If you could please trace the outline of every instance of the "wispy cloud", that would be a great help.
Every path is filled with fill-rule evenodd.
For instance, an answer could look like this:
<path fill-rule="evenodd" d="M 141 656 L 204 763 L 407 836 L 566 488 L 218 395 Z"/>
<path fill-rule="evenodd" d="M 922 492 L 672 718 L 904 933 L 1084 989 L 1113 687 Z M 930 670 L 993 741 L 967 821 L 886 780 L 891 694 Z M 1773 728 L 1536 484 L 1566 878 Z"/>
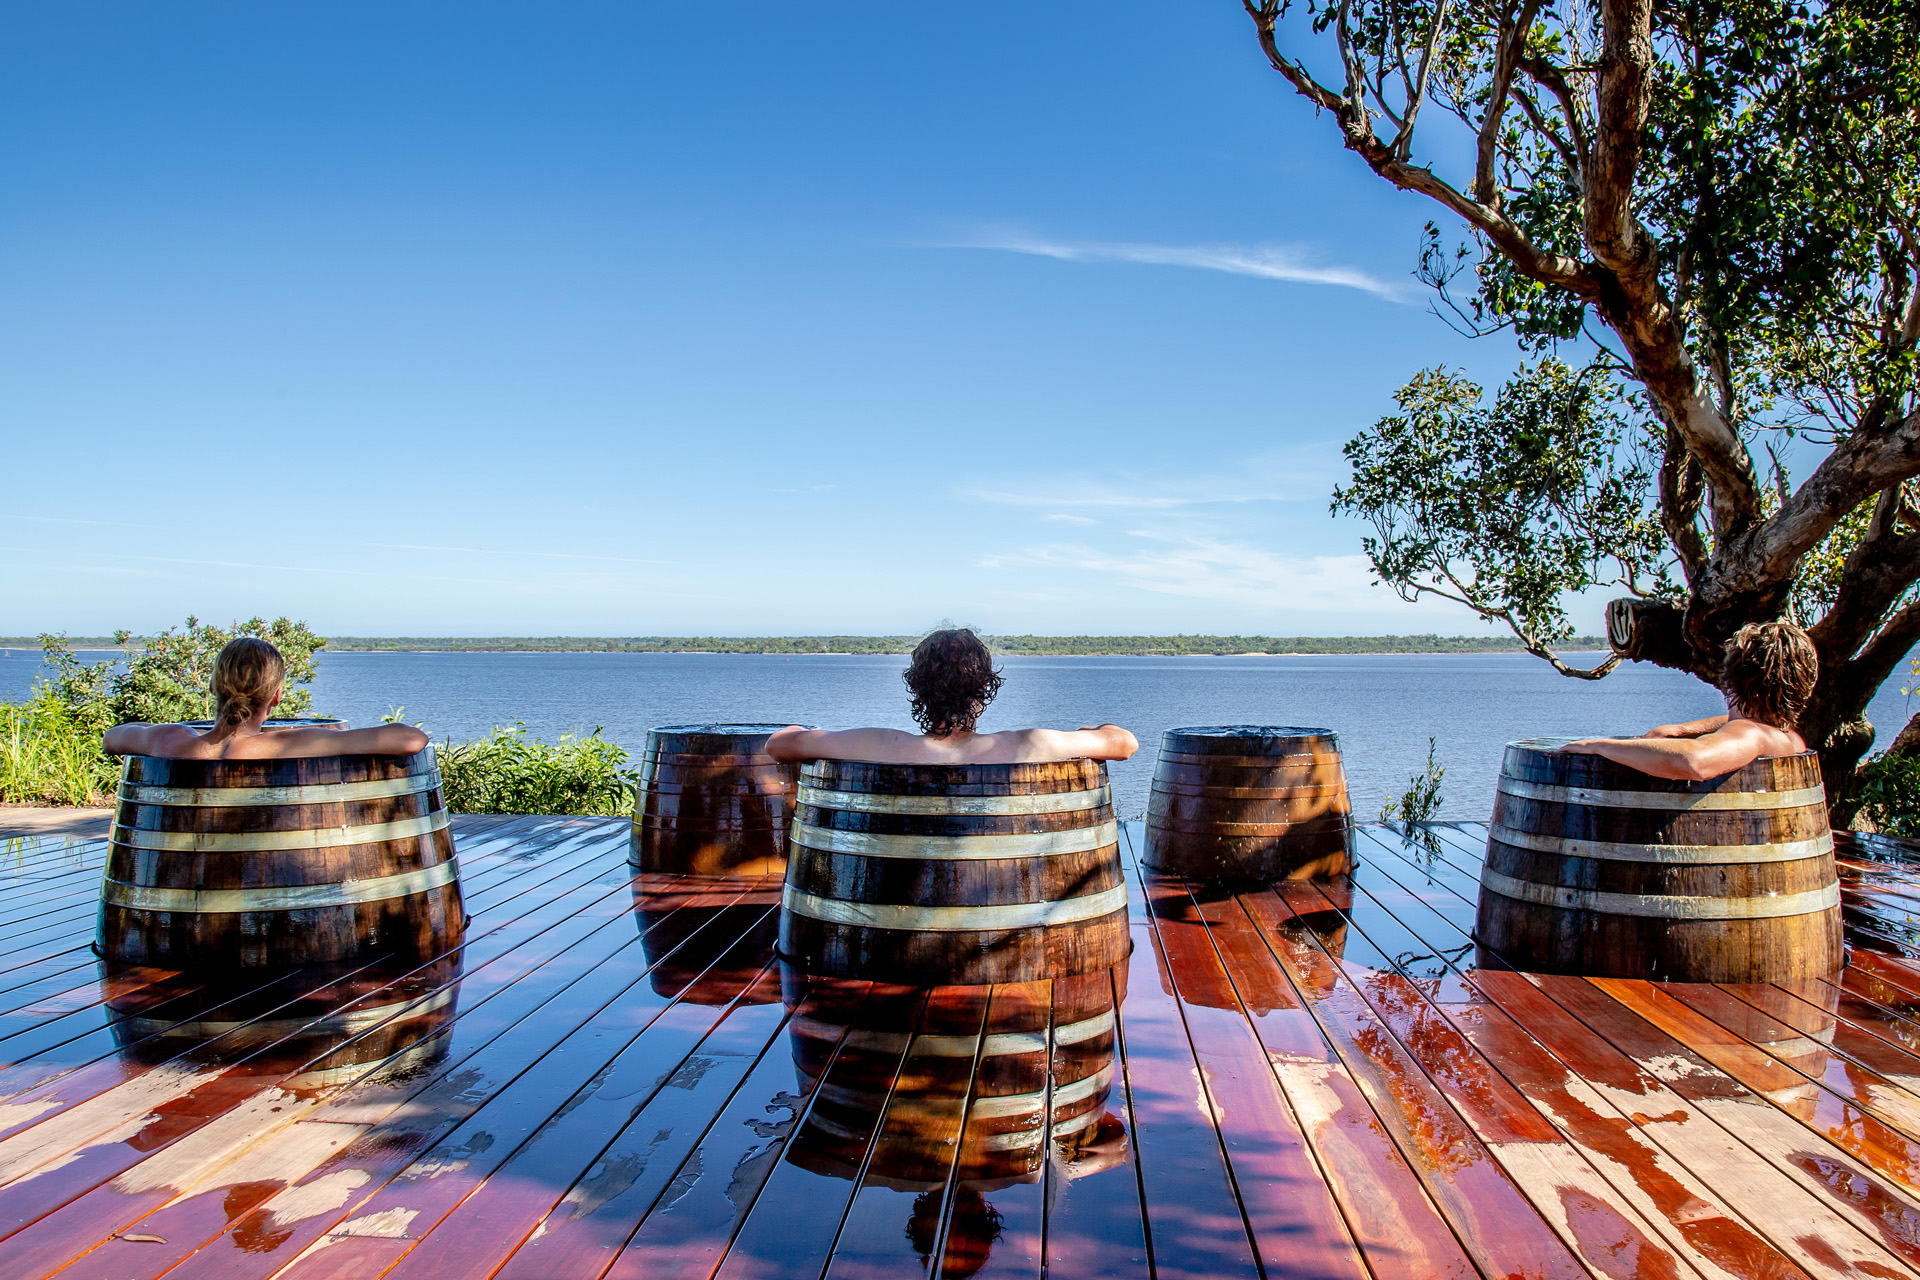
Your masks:
<path fill-rule="evenodd" d="M 1370 563 L 1361 555 L 1290 557 L 1234 541 L 1209 537 L 1179 537 L 1143 532 L 1134 535 L 1158 544 L 1117 553 L 1084 544 L 1056 543 L 987 558 L 982 563 L 987 569 L 1027 568 L 1092 574 L 1141 591 L 1252 607 L 1265 612 L 1372 612 L 1403 607 L 1390 591 L 1374 585 Z"/>
<path fill-rule="evenodd" d="M 1045 519 L 1064 524 L 1091 522 L 1086 512 L 1144 512 L 1173 514 L 1184 509 L 1307 500 L 1321 503 L 1340 476 L 1338 449 L 1330 443 L 1303 445 L 1235 461 L 1229 470 L 1197 474 L 1134 474 L 1116 471 L 1099 477 L 1081 474 L 996 477 L 991 483 L 961 488 L 959 496 L 980 502 L 1046 511 Z"/>
<path fill-rule="evenodd" d="M 1394 301 L 1404 300 L 1404 289 L 1355 268 L 1317 261 L 1312 254 L 1292 246 L 1273 244 L 1206 244 L 1184 245 L 1056 239 L 1015 232 L 989 232 L 942 242 L 935 247 L 995 250 L 1076 262 L 1111 262 L 1175 266 L 1271 280 L 1352 288 Z"/>
<path fill-rule="evenodd" d="M 601 555 L 584 553 L 557 553 L 523 550 L 494 549 L 422 544 L 397 544 L 378 542 L 367 542 L 360 545 L 376 548 L 500 556 L 642 564 L 670 564 L 674 562 L 665 560 Z"/>

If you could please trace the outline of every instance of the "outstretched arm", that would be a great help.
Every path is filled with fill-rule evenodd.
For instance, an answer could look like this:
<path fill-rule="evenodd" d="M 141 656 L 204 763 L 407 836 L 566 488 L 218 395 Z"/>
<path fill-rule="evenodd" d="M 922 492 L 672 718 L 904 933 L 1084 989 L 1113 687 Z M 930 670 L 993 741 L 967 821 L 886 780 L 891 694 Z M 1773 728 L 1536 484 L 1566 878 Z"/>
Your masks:
<path fill-rule="evenodd" d="M 103 744 L 105 752 L 115 755 L 142 755 L 153 754 L 156 731 L 179 728 L 171 725 L 153 725 L 142 722 L 134 722 L 110 727 L 103 736 Z"/>
<path fill-rule="evenodd" d="M 1111 724 L 1088 726 L 1071 732 L 1041 729 L 1030 731 L 1030 744 L 1041 752 L 1040 759 L 1063 759 L 1086 758 L 1098 760 L 1126 760 L 1138 751 L 1138 739 L 1128 730 Z"/>
<path fill-rule="evenodd" d="M 1681 780 L 1704 780 L 1719 777 L 1747 765 L 1764 754 L 1766 743 L 1761 728 L 1751 722 L 1745 721 L 1723 726 L 1699 737 L 1628 739 L 1585 739 L 1568 744 L 1563 751 L 1599 755 L 1657 777 Z"/>
<path fill-rule="evenodd" d="M 888 748 L 893 739 L 907 736 L 896 730 L 871 728 L 831 731 L 793 725 L 777 731 L 770 736 L 765 749 L 774 759 L 785 762 L 822 759 L 863 760 L 885 761 L 888 757 Z"/>
<path fill-rule="evenodd" d="M 396 723 L 342 731 L 319 729 L 288 730 L 289 736 L 299 735 L 298 745 L 303 749 L 313 745 L 324 749 L 314 754 L 333 755 L 363 754 L 412 755 L 424 749 L 430 740 L 425 732 L 414 726 Z"/>

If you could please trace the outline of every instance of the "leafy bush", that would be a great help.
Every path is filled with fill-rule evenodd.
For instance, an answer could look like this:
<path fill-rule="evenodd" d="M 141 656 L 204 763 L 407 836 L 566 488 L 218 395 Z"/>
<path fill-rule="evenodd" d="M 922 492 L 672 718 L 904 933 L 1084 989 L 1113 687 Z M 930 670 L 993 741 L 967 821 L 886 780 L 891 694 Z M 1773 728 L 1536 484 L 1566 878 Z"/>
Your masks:
<path fill-rule="evenodd" d="M 28 703 L 0 705 L 0 802 L 56 804 L 80 806 L 105 803 L 118 775 L 118 762 L 102 753 L 98 732 L 78 720 L 44 685 Z"/>
<path fill-rule="evenodd" d="M 287 665 L 287 688 L 276 715 L 293 717 L 311 715 L 311 694 L 305 687 L 317 673 L 313 654 L 327 642 L 313 634 L 304 623 L 279 618 L 270 623 L 257 617 L 225 629 L 189 617 L 180 632 L 171 627 L 144 642 L 143 648 L 95 663 L 82 662 L 63 636 L 41 635 L 43 654 L 55 671 L 47 689 L 78 723 L 97 735 L 115 724 L 134 722 L 160 723 L 211 718 L 215 705 L 209 687 L 215 659 L 225 644 L 239 635 L 264 637 L 280 650 Z M 126 646 L 132 635 L 123 630 L 115 635 L 116 644 Z"/>
<path fill-rule="evenodd" d="M 583 739 L 567 733 L 554 745 L 527 739 L 524 723 L 513 728 L 496 728 L 488 738 L 438 747 L 438 759 L 447 807 L 454 812 L 508 814 L 551 814 L 625 816 L 632 814 L 634 775 L 625 769 L 630 757 L 625 749 L 601 736 L 599 728 Z"/>
<path fill-rule="evenodd" d="M 1868 758 L 1856 775 L 1861 803 L 1858 815 L 1869 820 L 1878 831 L 1901 838 L 1920 839 L 1920 753 L 1887 752 Z"/>

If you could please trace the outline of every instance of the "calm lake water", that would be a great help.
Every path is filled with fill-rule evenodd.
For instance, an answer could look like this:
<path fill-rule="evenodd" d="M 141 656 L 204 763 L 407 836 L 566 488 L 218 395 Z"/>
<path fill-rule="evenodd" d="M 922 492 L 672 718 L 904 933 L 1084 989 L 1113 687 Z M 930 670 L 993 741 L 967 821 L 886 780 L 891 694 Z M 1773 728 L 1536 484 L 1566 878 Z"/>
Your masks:
<path fill-rule="evenodd" d="M 983 729 L 1036 725 L 1070 727 L 1110 720 L 1132 729 L 1144 744 L 1137 757 L 1111 770 L 1122 816 L 1142 812 L 1160 734 L 1170 727 L 1227 723 L 1327 726 L 1339 734 L 1356 811 L 1368 817 L 1423 764 L 1429 735 L 1445 772 L 1443 817 L 1478 821 L 1489 811 L 1504 742 L 1528 736 L 1622 734 L 1722 710 L 1717 693 L 1687 675 L 1630 663 L 1599 683 L 1565 679 L 1526 654 L 1211 658 L 1007 658 L 1005 686 L 983 720 Z M 519 721 L 540 739 L 596 728 L 637 753 L 650 726 L 703 721 L 788 721 L 830 727 L 879 724 L 911 729 L 901 679 L 904 657 L 663 654 L 322 653 L 314 689 L 316 709 L 364 726 L 398 706 L 438 738 L 464 739 Z M 37 652 L 0 651 L 0 698 L 19 699 L 41 673 Z M 1908 718 L 1896 675 L 1868 713 L 1887 742 Z"/>

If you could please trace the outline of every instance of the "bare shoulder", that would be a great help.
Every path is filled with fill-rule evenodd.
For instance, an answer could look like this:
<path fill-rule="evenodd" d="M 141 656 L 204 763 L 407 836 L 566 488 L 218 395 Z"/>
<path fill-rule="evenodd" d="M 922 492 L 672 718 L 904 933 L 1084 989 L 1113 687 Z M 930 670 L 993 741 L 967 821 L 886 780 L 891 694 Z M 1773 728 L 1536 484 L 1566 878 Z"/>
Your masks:
<path fill-rule="evenodd" d="M 112 727 L 104 736 L 104 747 L 109 753 L 183 759 L 208 758 L 214 754 L 199 732 L 186 725 L 177 723 L 161 724 L 132 723 Z"/>
<path fill-rule="evenodd" d="M 1808 750 L 1806 743 L 1797 731 L 1745 718 L 1731 718 L 1718 730 L 1709 736 L 1736 740 L 1758 746 L 1757 756 L 1774 757 L 1798 755 Z"/>

